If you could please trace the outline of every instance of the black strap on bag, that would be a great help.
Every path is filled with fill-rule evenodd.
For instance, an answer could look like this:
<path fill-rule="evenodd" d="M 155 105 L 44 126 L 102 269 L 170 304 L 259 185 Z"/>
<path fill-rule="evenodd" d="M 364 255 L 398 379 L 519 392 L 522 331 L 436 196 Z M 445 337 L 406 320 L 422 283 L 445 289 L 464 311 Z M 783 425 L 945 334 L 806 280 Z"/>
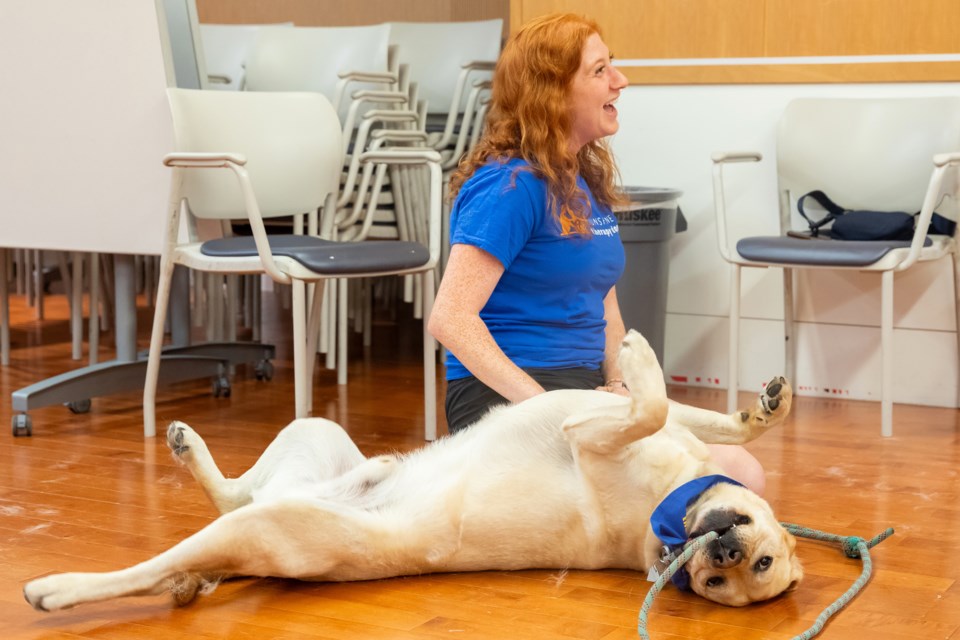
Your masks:
<path fill-rule="evenodd" d="M 818 190 L 807 193 L 798 200 L 798 211 L 807 222 L 810 229 L 810 237 L 817 238 L 822 227 L 832 222 L 830 237 L 841 240 L 910 240 L 914 233 L 915 222 L 919 212 L 912 214 L 906 212 L 855 210 L 847 210 L 833 202 L 824 192 Z M 957 224 L 942 215 L 933 212 L 928 230 L 929 234 L 953 235 Z M 804 210 L 804 201 L 808 197 L 813 198 L 828 213 L 825 217 L 816 221 L 811 220 Z"/>
<path fill-rule="evenodd" d="M 818 237 L 820 227 L 830 223 L 847 211 L 828 198 L 824 192 L 817 190 L 808 193 L 800 197 L 797 204 L 798 210 L 800 214 L 808 223 L 812 237 Z M 804 199 L 810 197 L 820 204 L 827 213 L 825 217 L 815 222 L 810 219 L 804 210 Z"/>

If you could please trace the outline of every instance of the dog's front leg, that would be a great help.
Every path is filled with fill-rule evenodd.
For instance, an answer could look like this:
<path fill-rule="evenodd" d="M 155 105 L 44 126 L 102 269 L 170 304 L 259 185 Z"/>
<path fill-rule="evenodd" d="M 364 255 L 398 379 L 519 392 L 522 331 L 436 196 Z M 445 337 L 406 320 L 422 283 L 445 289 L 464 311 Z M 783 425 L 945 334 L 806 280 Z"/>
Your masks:
<path fill-rule="evenodd" d="M 619 362 L 630 396 L 623 403 L 593 408 L 573 415 L 564 421 L 563 430 L 569 441 L 581 449 L 603 454 L 609 454 L 657 431 L 665 424 L 668 408 L 666 390 L 662 370 L 652 349 L 646 339 L 638 332 L 631 330 L 624 339 L 619 355 Z"/>
<path fill-rule="evenodd" d="M 247 576 L 302 578 L 324 578 L 333 568 L 376 545 L 368 545 L 372 530 L 360 515 L 342 514 L 301 500 L 245 506 L 224 515 L 199 532 L 151 559 L 123 570 L 101 573 L 69 573 L 52 575 L 29 582 L 24 589 L 24 597 L 35 609 L 52 611 L 92 602 L 127 596 L 152 595 L 172 591 L 178 604 L 188 604 L 203 583 L 228 577 Z"/>
<path fill-rule="evenodd" d="M 768 430 L 781 424 L 789 413 L 792 402 L 792 390 L 786 378 L 778 376 L 769 382 L 752 407 L 746 408 L 730 414 L 724 414 L 674 402 L 670 402 L 669 420 L 687 429 L 703 442 L 710 444 L 742 444 L 757 438 Z"/>

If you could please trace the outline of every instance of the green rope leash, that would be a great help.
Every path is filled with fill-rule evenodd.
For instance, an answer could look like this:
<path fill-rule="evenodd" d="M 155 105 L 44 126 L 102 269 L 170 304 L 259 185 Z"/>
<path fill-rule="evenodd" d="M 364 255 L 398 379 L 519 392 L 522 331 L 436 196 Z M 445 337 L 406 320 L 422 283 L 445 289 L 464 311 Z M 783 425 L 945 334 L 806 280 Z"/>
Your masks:
<path fill-rule="evenodd" d="M 684 564 L 701 548 L 720 536 L 716 531 L 711 531 L 694 539 L 687 544 L 682 552 L 671 562 L 657 579 L 647 594 L 639 613 L 638 632 L 643 640 L 650 640 L 646 629 L 648 615 L 653 603 L 654 598 L 679 569 Z"/>
<path fill-rule="evenodd" d="M 822 612 L 811 627 L 799 635 L 795 636 L 792 640 L 808 640 L 819 634 L 828 620 L 855 597 L 871 577 L 872 563 L 868 549 L 883 541 L 894 533 L 894 528 L 889 528 L 868 541 L 855 536 L 848 537 L 831 534 L 789 523 L 781 523 L 783 527 L 796 536 L 823 541 L 839 543 L 847 557 L 862 559 L 863 568 L 860 576 L 848 590 Z M 689 542 L 684 549 L 667 567 L 650 589 L 641 607 L 638 619 L 638 633 L 643 640 L 651 640 L 647 630 L 647 619 L 655 597 L 678 570 L 701 548 L 719 536 L 716 532 L 710 532 Z"/>

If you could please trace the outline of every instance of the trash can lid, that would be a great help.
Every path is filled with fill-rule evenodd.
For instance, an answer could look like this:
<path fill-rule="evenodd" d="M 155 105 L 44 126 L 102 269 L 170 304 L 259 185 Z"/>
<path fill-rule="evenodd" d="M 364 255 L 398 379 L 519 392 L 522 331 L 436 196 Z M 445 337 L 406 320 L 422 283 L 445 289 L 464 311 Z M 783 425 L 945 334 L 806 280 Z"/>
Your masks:
<path fill-rule="evenodd" d="M 622 189 L 631 202 L 636 202 L 646 204 L 658 203 L 676 199 L 683 195 L 683 191 L 676 189 L 655 187 L 633 186 L 626 186 Z"/>

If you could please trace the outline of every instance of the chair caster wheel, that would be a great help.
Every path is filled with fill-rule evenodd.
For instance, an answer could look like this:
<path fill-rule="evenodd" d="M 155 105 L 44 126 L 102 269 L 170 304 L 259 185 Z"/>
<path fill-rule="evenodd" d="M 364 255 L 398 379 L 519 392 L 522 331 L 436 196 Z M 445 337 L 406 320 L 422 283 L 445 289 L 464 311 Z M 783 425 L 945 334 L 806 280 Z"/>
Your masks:
<path fill-rule="evenodd" d="M 229 380 L 226 376 L 221 376 L 213 381 L 213 395 L 218 398 L 222 397 L 225 398 L 229 398 L 231 394 L 231 385 Z"/>
<path fill-rule="evenodd" d="M 274 365 L 268 360 L 260 360 L 255 366 L 255 376 L 257 380 L 264 380 L 268 381 L 272 380 L 274 373 Z"/>
<path fill-rule="evenodd" d="M 26 413 L 23 413 L 12 416 L 12 432 L 14 437 L 28 437 L 32 435 L 32 420 Z"/>
<path fill-rule="evenodd" d="M 81 399 L 83 400 L 71 401 L 64 404 L 73 414 L 81 414 L 88 413 L 91 408 L 91 399 Z"/>

